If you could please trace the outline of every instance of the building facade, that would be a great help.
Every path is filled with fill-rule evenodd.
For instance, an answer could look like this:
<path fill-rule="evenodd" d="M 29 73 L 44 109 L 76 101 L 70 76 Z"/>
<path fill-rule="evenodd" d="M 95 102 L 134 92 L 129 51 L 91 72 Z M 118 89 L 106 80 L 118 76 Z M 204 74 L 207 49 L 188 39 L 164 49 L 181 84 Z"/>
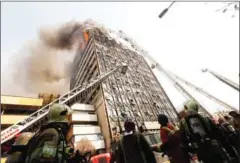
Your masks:
<path fill-rule="evenodd" d="M 70 83 L 71 89 L 77 86 L 87 82 L 100 74 L 115 68 L 117 64 L 125 63 L 128 64 L 128 70 L 125 76 L 117 72 L 108 78 L 108 79 L 92 90 L 87 92 L 80 97 L 79 96 L 78 102 L 94 105 L 98 116 L 99 121 L 105 141 L 110 140 L 116 130 L 121 132 L 123 129 L 123 122 L 126 117 L 132 118 L 136 123 L 137 127 L 143 126 L 148 123 L 157 122 L 157 114 L 166 114 L 171 120 L 175 120 L 177 116 L 174 110 L 174 107 L 144 58 L 136 52 L 128 48 L 121 43 L 119 43 L 113 38 L 99 29 L 93 29 L 87 32 L 89 36 L 84 49 L 79 50 L 75 57 L 74 64 L 74 74 Z"/>

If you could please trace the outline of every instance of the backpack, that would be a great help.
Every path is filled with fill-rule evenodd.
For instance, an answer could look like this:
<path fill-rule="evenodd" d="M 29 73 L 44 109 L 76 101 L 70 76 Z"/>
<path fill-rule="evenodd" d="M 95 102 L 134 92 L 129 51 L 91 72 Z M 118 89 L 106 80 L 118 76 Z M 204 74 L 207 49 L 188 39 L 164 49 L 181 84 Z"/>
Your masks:
<path fill-rule="evenodd" d="M 41 162 L 48 163 L 66 163 L 68 159 L 68 155 L 66 154 L 67 144 L 67 143 L 64 132 L 61 125 L 55 124 L 47 124 L 47 126 L 42 127 L 38 133 L 30 140 L 26 153 L 25 163 L 43 163 Z"/>
<path fill-rule="evenodd" d="M 136 136 L 137 140 L 137 144 L 139 149 L 140 149 L 141 155 L 143 159 L 144 162 L 147 163 L 145 154 L 144 153 L 141 146 L 140 139 L 140 134 L 138 133 L 136 133 L 132 135 L 135 136 Z M 122 149 L 125 162 L 126 163 L 127 162 L 124 150 L 123 144 L 124 136 L 121 135 L 120 140 L 119 144 L 120 142 L 120 148 Z"/>
<path fill-rule="evenodd" d="M 183 119 L 181 121 L 188 136 L 192 141 L 196 141 L 197 142 L 201 141 L 201 139 L 211 138 L 210 131 L 211 133 L 211 128 L 208 121 L 205 117 L 200 116 L 199 114 L 194 114 L 196 115 L 190 115 Z"/>
<path fill-rule="evenodd" d="M 229 157 L 225 150 L 222 147 L 221 143 L 213 138 L 212 128 L 211 128 L 209 120 L 207 117 L 203 117 L 198 114 L 194 114 L 196 115 L 190 115 L 180 121 L 184 127 L 185 132 L 186 130 L 186 135 L 188 139 L 188 140 L 191 144 L 191 147 L 193 150 L 198 156 L 199 160 L 201 160 L 204 162 L 217 162 L 221 163 L 229 159 Z"/>

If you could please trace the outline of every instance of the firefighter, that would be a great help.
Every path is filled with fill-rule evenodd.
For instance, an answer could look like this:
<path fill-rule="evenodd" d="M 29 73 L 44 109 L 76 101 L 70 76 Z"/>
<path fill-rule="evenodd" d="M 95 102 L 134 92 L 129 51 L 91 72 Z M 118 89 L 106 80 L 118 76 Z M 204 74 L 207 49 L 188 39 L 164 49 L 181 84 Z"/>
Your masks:
<path fill-rule="evenodd" d="M 158 116 L 158 121 L 161 126 L 160 131 L 160 135 L 162 143 L 160 147 L 161 150 L 165 153 L 166 153 L 169 158 L 170 162 L 171 163 L 190 163 L 190 158 L 186 149 L 181 142 L 181 134 L 176 127 L 175 127 L 171 124 L 170 124 L 166 115 L 161 114 L 159 115 Z"/>
<path fill-rule="evenodd" d="M 49 120 L 46 124 L 42 125 L 39 131 L 33 136 L 28 133 L 20 135 L 12 149 L 12 154 L 8 157 L 9 162 L 16 162 L 16 160 L 21 160 L 18 162 L 25 163 L 31 163 L 54 162 L 59 162 L 66 163 L 69 159 L 73 151 L 72 147 L 67 146 L 66 135 L 69 128 L 69 122 L 68 118 L 70 114 L 70 109 L 68 106 L 60 104 L 53 104 L 50 109 L 49 114 Z"/>
<path fill-rule="evenodd" d="M 223 148 L 220 142 L 223 138 L 221 131 L 218 128 L 210 118 L 202 116 L 198 113 L 199 106 L 195 101 L 191 100 L 184 105 L 184 107 L 187 114 L 181 121 L 180 124 L 180 130 L 185 133 L 184 136 L 185 144 L 190 144 L 190 146 L 191 150 L 195 152 L 197 155 L 199 160 L 204 162 L 205 163 L 224 163 L 229 162 L 229 158 L 227 154 Z"/>
<path fill-rule="evenodd" d="M 26 155 L 25 163 L 38 163 L 51 161 L 54 162 L 59 162 L 66 163 L 70 157 L 70 153 L 71 155 L 74 149 L 67 145 L 66 135 L 70 126 L 69 117 L 71 113 L 71 109 L 66 105 L 60 104 L 53 104 L 50 109 L 49 114 L 49 120 L 47 124 L 42 125 L 40 129 L 36 134 L 31 140 L 29 143 L 28 149 Z"/>
<path fill-rule="evenodd" d="M 119 144 L 117 148 L 117 155 L 116 162 L 119 163 L 156 163 L 156 160 L 154 155 L 150 147 L 150 146 L 142 134 L 135 131 L 135 126 L 134 122 L 130 119 L 127 119 L 124 124 L 125 132 L 121 138 L 120 139 Z"/>

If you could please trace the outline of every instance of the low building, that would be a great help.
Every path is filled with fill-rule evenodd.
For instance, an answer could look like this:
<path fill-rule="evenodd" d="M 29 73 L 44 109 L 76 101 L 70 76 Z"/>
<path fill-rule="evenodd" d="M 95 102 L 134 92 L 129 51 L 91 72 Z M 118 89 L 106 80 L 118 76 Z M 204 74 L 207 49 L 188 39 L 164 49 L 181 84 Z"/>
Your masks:
<path fill-rule="evenodd" d="M 39 98 L 23 97 L 17 96 L 1 95 L 1 131 L 5 130 L 6 128 L 19 122 L 22 121 L 30 115 L 39 109 L 43 106 L 53 101 L 57 98 L 59 97 L 59 95 L 47 94 L 39 94 Z M 7 146 L 1 146 L 1 151 L 2 157 L 6 150 L 4 149 L 8 149 L 8 146 L 12 141 L 11 142 L 6 144 Z M 5 162 L 2 160 L 1 158 L 1 162 Z"/>
<path fill-rule="evenodd" d="M 3 130 L 11 125 L 15 124 L 20 121 L 24 120 L 29 115 L 39 109 L 43 104 L 43 99 L 35 98 L 23 97 L 13 96 L 1 95 L 1 130 Z"/>

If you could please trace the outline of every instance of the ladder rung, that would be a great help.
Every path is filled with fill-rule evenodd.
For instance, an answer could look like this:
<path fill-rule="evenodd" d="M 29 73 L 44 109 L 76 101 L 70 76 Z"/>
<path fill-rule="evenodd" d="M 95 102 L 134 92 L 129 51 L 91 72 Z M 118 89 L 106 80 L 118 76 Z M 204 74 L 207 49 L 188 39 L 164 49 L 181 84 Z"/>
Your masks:
<path fill-rule="evenodd" d="M 75 93 L 70 93 L 69 96 L 71 96 L 75 95 Z"/>
<path fill-rule="evenodd" d="M 65 98 L 62 98 L 59 100 L 63 101 L 67 99 L 67 97 L 63 97 Z"/>

